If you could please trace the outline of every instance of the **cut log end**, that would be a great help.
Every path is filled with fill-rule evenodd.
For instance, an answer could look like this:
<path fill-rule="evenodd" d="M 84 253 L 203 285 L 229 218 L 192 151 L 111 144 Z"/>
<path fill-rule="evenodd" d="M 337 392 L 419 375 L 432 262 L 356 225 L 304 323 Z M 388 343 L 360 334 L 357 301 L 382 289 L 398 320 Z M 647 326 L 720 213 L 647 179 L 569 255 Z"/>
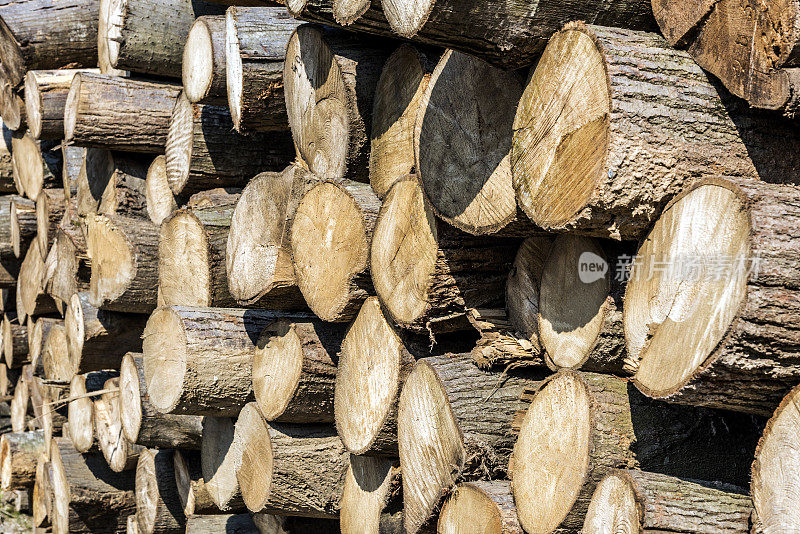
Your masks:
<path fill-rule="evenodd" d="M 73 398 L 68 405 L 69 436 L 75 448 L 78 452 L 84 453 L 90 450 L 94 441 L 93 398 L 84 396 L 87 392 L 85 375 L 75 375 L 72 379 L 70 385 L 70 397 Z"/>
<path fill-rule="evenodd" d="M 208 96 L 212 85 L 214 70 L 214 49 L 211 31 L 205 22 L 201 20 L 193 24 L 184 46 L 182 66 L 182 77 L 184 92 L 188 101 L 193 103 L 201 101 Z"/>
<path fill-rule="evenodd" d="M 123 357 L 120 368 L 120 390 L 121 418 L 122 430 L 127 440 L 132 443 L 136 443 L 141 426 L 142 418 L 142 404 L 138 370 L 132 354 L 128 353 Z"/>
<path fill-rule="evenodd" d="M 226 13 L 226 35 L 225 39 L 226 53 L 226 81 L 228 97 L 228 105 L 235 128 L 239 128 L 241 123 L 242 109 L 243 77 L 243 66 L 242 59 L 240 54 L 238 33 L 235 12 L 231 10 Z"/>
<path fill-rule="evenodd" d="M 212 290 L 209 256 L 210 249 L 207 236 L 202 222 L 190 210 L 180 210 L 162 223 L 159 244 L 159 287 L 164 304 L 178 304 L 190 306 L 211 306 Z"/>
<path fill-rule="evenodd" d="M 197 477 L 197 473 L 191 471 L 183 452 L 179 450 L 175 450 L 173 456 L 173 466 L 175 477 L 175 482 L 178 494 L 184 514 L 187 518 L 200 510 L 197 509 L 198 501 L 198 496 L 195 489 L 196 485 L 194 481 Z"/>
<path fill-rule="evenodd" d="M 554 35 L 546 49 L 520 100 L 513 126 L 514 134 L 511 157 L 514 186 L 520 206 L 536 224 L 546 229 L 563 228 L 575 219 L 590 199 L 597 183 L 604 179 L 604 161 L 607 153 L 610 104 L 609 84 L 602 55 L 592 37 L 585 32 L 577 30 L 567 30 Z"/>
<path fill-rule="evenodd" d="M 64 140 L 68 142 L 73 139 L 77 120 L 79 99 L 80 99 L 81 87 L 82 80 L 80 74 L 76 74 L 73 79 L 65 104 L 64 125 Z"/>
<path fill-rule="evenodd" d="M 271 487 L 273 467 L 273 455 L 269 431 L 262 415 L 254 403 L 250 403 L 243 408 L 236 423 L 234 440 L 241 448 L 241 465 L 237 473 L 238 482 L 245 504 L 250 511 L 257 512 L 263 510 L 269 501 Z"/>
<path fill-rule="evenodd" d="M 136 518 L 139 530 L 145 533 L 155 532 L 156 523 L 158 512 L 158 507 L 162 505 L 158 481 L 161 474 L 157 472 L 156 455 L 160 451 L 146 449 L 139 455 L 139 459 L 136 465 L 135 483 L 136 503 Z"/>
<path fill-rule="evenodd" d="M 36 139 L 40 138 L 42 131 L 42 98 L 35 72 L 30 71 L 26 73 L 24 85 L 26 116 L 29 132 Z"/>
<path fill-rule="evenodd" d="M 506 307 L 508 311 L 508 317 L 515 330 L 520 333 L 531 342 L 533 351 L 539 351 L 541 348 L 538 323 L 539 305 L 542 269 L 550 251 L 552 239 L 547 237 L 533 237 L 525 240 L 520 246 L 506 284 Z"/>
<path fill-rule="evenodd" d="M 190 171 L 190 164 L 192 157 L 195 113 L 200 113 L 196 106 L 190 102 L 185 93 L 181 92 L 174 106 L 170 120 L 165 153 L 166 173 L 167 181 L 172 192 L 176 194 L 183 190 L 189 177 Z"/>
<path fill-rule="evenodd" d="M 71 380 L 75 373 L 75 369 L 70 360 L 67 348 L 67 340 L 66 331 L 63 324 L 54 324 L 50 331 L 42 349 L 42 365 L 45 377 L 58 380 Z"/>
<path fill-rule="evenodd" d="M 164 155 L 159 155 L 153 161 L 148 169 L 146 180 L 146 188 L 145 192 L 147 209 L 148 216 L 153 223 L 159 225 L 177 209 L 177 203 L 167 178 L 167 174 L 166 159 Z"/>
<path fill-rule="evenodd" d="M 353 454 L 363 454 L 371 449 L 379 434 L 386 425 L 388 417 L 394 417 L 400 386 L 402 360 L 404 348 L 402 341 L 386 318 L 376 297 L 370 297 L 364 304 L 344 340 L 337 369 L 334 408 L 337 431 L 345 447 Z"/>
<path fill-rule="evenodd" d="M 85 331 L 85 324 L 82 304 L 79 295 L 76 293 L 71 297 L 65 312 L 64 327 L 66 332 L 67 348 L 70 362 L 75 370 L 77 370 L 81 359 L 86 332 Z"/>
<path fill-rule="evenodd" d="M 101 14 L 108 17 L 105 22 L 107 29 L 106 43 L 110 67 L 117 68 L 121 46 L 122 30 L 125 26 L 125 19 L 127 15 L 128 5 L 128 0 L 109 0 L 107 13 Z"/>
<path fill-rule="evenodd" d="M 90 285 L 91 303 L 99 307 L 122 296 L 136 275 L 136 266 L 133 254 L 132 245 L 121 229 L 105 216 L 92 216 L 87 220 L 88 232 L 87 244 L 92 260 Z"/>
<path fill-rule="evenodd" d="M 283 414 L 296 391 L 302 371 L 304 356 L 302 341 L 293 322 L 288 320 L 278 320 L 265 328 L 260 335 L 253 357 L 253 387 L 257 402 L 267 420 L 272 420 Z"/>
<path fill-rule="evenodd" d="M 28 132 L 17 131 L 14 135 L 12 142 L 12 153 L 13 163 L 25 195 L 32 200 L 36 201 L 44 185 L 46 164 L 43 159 L 42 145 Z"/>
<path fill-rule="evenodd" d="M 203 438 L 201 454 L 202 470 L 207 489 L 211 498 L 220 510 L 226 511 L 232 508 L 236 503 L 241 504 L 241 494 L 237 477 L 237 472 L 240 468 L 241 462 L 241 448 L 234 443 L 235 422 L 232 418 L 205 417 L 203 421 Z M 261 455 L 265 456 L 264 451 L 260 451 Z"/>
<path fill-rule="evenodd" d="M 613 532 L 623 534 L 642 532 L 640 516 L 635 493 L 629 482 L 624 476 L 615 473 L 606 476 L 597 486 L 591 500 L 585 520 L 584 527 L 584 532 Z"/>
<path fill-rule="evenodd" d="M 364 271 L 368 267 L 369 245 L 367 230 L 359 205 L 346 189 L 335 183 L 323 182 L 304 195 L 297 208 L 291 230 L 292 253 L 297 283 L 312 311 L 324 321 L 341 321 L 342 312 L 351 305 L 351 294 L 354 277 Z"/>
<path fill-rule="evenodd" d="M 353 23 L 363 15 L 371 6 L 370 0 L 335 0 L 333 3 L 333 15 L 337 23 L 343 26 L 347 26 Z"/>
<path fill-rule="evenodd" d="M 170 413 L 177 405 L 180 399 L 185 375 L 187 368 L 186 338 L 181 320 L 178 314 L 170 308 L 162 307 L 154 311 L 147 323 L 144 335 L 143 352 L 147 357 L 145 368 L 145 378 L 147 390 L 151 403 L 162 413 Z"/>
<path fill-rule="evenodd" d="M 390 26 L 394 33 L 398 34 L 403 38 L 409 39 L 415 36 L 420 29 L 424 26 L 428 19 L 429 15 L 437 0 L 388 0 L 382 6 Z"/>
<path fill-rule="evenodd" d="M 127 442 L 123 434 L 121 424 L 119 393 L 119 377 L 107 380 L 103 388 L 109 391 L 98 396 L 93 404 L 95 431 L 99 447 L 103 454 L 109 467 L 113 472 L 121 472 L 134 466 L 139 447 Z"/>
<path fill-rule="evenodd" d="M 460 484 L 449 497 L 442 508 L 437 526 L 437 534 L 459 534 L 467 532 L 480 532 L 486 534 L 524 534 L 516 516 L 516 512 L 507 482 L 477 482 Z M 617 533 L 621 531 L 611 531 Z"/>
<path fill-rule="evenodd" d="M 750 259 L 750 219 L 744 201 L 734 190 L 717 185 L 703 185 L 686 194 L 665 210 L 637 254 L 636 264 L 626 289 L 624 313 L 625 336 L 630 357 L 638 366 L 633 382 L 650 397 L 666 397 L 677 391 L 702 369 L 708 357 L 723 338 L 738 313 L 747 293 L 748 268 L 730 269 L 730 276 L 715 276 L 713 272 L 697 273 L 679 263 L 695 260 L 707 265 L 721 258 L 744 267 Z M 674 350 L 676 338 L 681 340 L 681 351 Z M 660 269 L 659 265 L 669 265 L 670 269 Z"/>

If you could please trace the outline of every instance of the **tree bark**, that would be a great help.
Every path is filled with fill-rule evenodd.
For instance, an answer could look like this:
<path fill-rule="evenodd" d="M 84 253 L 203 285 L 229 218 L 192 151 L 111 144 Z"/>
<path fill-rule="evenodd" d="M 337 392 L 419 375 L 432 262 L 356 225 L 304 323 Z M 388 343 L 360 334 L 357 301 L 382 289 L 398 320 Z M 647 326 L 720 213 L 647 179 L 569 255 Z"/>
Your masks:
<path fill-rule="evenodd" d="M 234 419 L 225 417 L 204 417 L 203 426 L 201 458 L 202 472 L 206 490 L 217 508 L 224 512 L 237 510 L 243 508 L 244 504 L 235 473 L 241 468 L 242 448 L 239 442 L 234 442 Z"/>
<path fill-rule="evenodd" d="M 145 374 L 151 403 L 161 412 L 190 415 L 208 415 L 216 417 L 234 417 L 246 403 L 253 400 L 252 378 L 252 357 L 259 334 L 266 326 L 279 319 L 298 320 L 311 319 L 311 314 L 225 308 L 199 308 L 173 306 L 158 308 L 151 316 L 145 329 L 143 346 Z"/>
<path fill-rule="evenodd" d="M 86 216 L 97 214 L 110 215 L 124 215 L 136 217 L 146 217 L 146 180 L 148 168 L 152 162 L 152 156 L 109 151 L 105 149 L 89 148 L 86 152 L 85 160 L 79 176 L 77 188 L 77 210 L 79 215 Z"/>
<path fill-rule="evenodd" d="M 200 514 L 207 515 L 220 513 L 219 509 L 213 501 L 204 481 L 202 471 L 201 454 L 190 451 L 176 449 L 173 456 L 174 462 L 175 481 L 183 510 L 186 517 Z"/>
<path fill-rule="evenodd" d="M 279 319 L 270 323 L 261 331 L 252 358 L 252 380 L 255 399 L 262 414 L 269 421 L 300 423 L 332 423 L 334 419 L 334 390 L 338 359 L 346 329 L 343 325 L 334 325 L 318 320 L 301 320 Z"/>
<path fill-rule="evenodd" d="M 245 503 L 251 511 L 298 515 L 308 517 L 337 518 L 348 462 L 348 455 L 332 426 L 322 425 L 285 425 L 274 423 L 266 423 L 255 403 L 249 403 L 242 411 L 236 423 L 234 441 L 242 448 L 241 463 L 237 476 Z M 265 455 L 265 449 L 271 453 Z"/>
<path fill-rule="evenodd" d="M 482 370 L 499 370 L 523 368 L 540 368 L 545 366 L 541 348 L 538 342 L 538 336 L 535 337 L 536 344 L 530 339 L 514 328 L 507 312 L 501 309 L 472 309 L 468 315 L 471 324 L 481 336 L 470 353 L 475 364 Z"/>
<path fill-rule="evenodd" d="M 142 452 L 136 467 L 136 502 L 137 506 L 136 515 L 139 534 L 176 534 L 183 533 L 186 527 L 186 517 L 183 512 L 176 484 L 173 463 L 173 450 L 166 450 L 149 449 Z"/>
<path fill-rule="evenodd" d="M 226 266 L 228 285 L 231 294 L 240 306 L 295 309 L 306 309 L 306 304 L 298 287 L 291 259 L 290 232 L 297 206 L 303 196 L 318 180 L 313 174 L 293 164 L 281 173 L 263 173 L 250 181 L 243 191 L 232 216 L 226 251 Z"/>
<path fill-rule="evenodd" d="M 188 100 L 192 103 L 223 105 L 227 102 L 226 75 L 226 27 L 224 15 L 199 16 L 192 25 L 183 49 L 182 70 L 182 80 L 185 94 Z"/>
<path fill-rule="evenodd" d="M 800 381 L 800 366 L 796 365 L 800 349 L 800 295 L 798 291 L 800 275 L 796 261 L 800 234 L 800 193 L 795 186 L 768 184 L 749 179 L 703 179 L 676 198 L 666 209 L 637 254 L 625 298 L 625 328 L 628 353 L 636 372 L 632 382 L 645 394 L 673 402 L 714 407 L 769 416 L 789 390 Z M 709 230 L 690 236 L 689 220 Z M 677 354 L 671 349 L 676 339 L 682 340 L 682 350 Z M 713 331 L 707 332 L 709 317 L 714 317 Z M 657 268 L 666 265 L 671 268 L 659 275 Z M 698 220 L 696 213 L 706 214 Z"/>
<path fill-rule="evenodd" d="M 511 268 L 511 260 L 520 243 L 516 239 L 496 237 L 472 237 L 436 220 L 420 186 L 412 176 L 395 184 L 389 192 L 379 213 L 372 240 L 370 269 L 376 291 L 391 318 L 401 326 L 420 332 L 434 334 L 470 328 L 465 315 L 470 308 L 492 307 L 502 301 L 503 285 Z"/>
<path fill-rule="evenodd" d="M 121 534 L 126 532 L 127 517 L 135 512 L 134 479 L 134 472 L 114 473 L 109 469 L 101 455 L 95 454 L 82 455 L 74 449 L 68 439 L 54 438 L 51 448 L 51 457 L 54 498 L 52 520 L 54 531 L 68 533 L 96 533 Z"/>
<path fill-rule="evenodd" d="M 35 139 L 62 139 L 64 135 L 64 110 L 68 93 L 74 76 L 77 72 L 100 73 L 98 69 L 63 69 L 59 70 L 29 70 L 25 76 L 24 87 L 24 97 L 27 122 L 30 133 Z"/>
<path fill-rule="evenodd" d="M 298 158 L 311 172 L 324 179 L 346 178 L 364 182 L 368 181 L 369 138 L 374 94 L 381 71 L 390 51 L 386 42 L 337 30 L 326 30 L 310 25 L 302 25 L 294 32 L 287 46 L 283 76 L 287 113 Z"/>
<path fill-rule="evenodd" d="M 60 187 L 62 183 L 62 172 L 63 162 L 62 155 L 55 141 L 44 141 L 35 139 L 26 131 L 20 130 L 14 133 L 12 140 L 12 157 L 15 170 L 25 196 L 36 201 L 42 189 Z"/>
<path fill-rule="evenodd" d="M 118 371 L 97 371 L 75 376 L 72 379 L 70 385 L 70 400 L 68 406 L 68 435 L 78 452 L 85 453 L 90 451 L 95 441 L 95 431 L 93 403 L 97 395 L 88 395 L 104 389 L 105 384 L 109 379 L 119 376 Z"/>
<path fill-rule="evenodd" d="M 226 532 L 238 534 L 263 534 L 256 526 L 249 512 L 243 514 L 200 515 L 191 516 L 187 518 L 186 529 L 186 534 L 216 534 L 220 532 Z"/>
<path fill-rule="evenodd" d="M 148 449 L 127 441 L 122 432 L 121 413 L 119 387 L 119 377 L 108 379 L 103 387 L 104 392 L 96 397 L 93 403 L 93 414 L 98 447 L 102 452 L 110 469 L 116 472 L 132 470 L 136 467 L 140 454 Z"/>
<path fill-rule="evenodd" d="M 158 275 L 158 259 L 157 255 L 158 227 L 146 219 L 123 216 L 106 216 L 99 215 L 88 218 L 88 248 L 92 261 L 90 288 L 90 303 L 98 308 L 133 313 L 150 313 L 156 306 Z"/>
<path fill-rule="evenodd" d="M 442 534 L 449 534 L 458 532 L 464 527 L 477 528 L 481 532 L 499 534 L 523 534 L 523 530 L 518 520 L 510 483 L 506 481 L 477 481 L 459 485 L 445 502 L 442 508 L 437 528 Z"/>
<path fill-rule="evenodd" d="M 66 198 L 71 199 L 76 196 L 79 176 L 86 154 L 86 148 L 75 146 L 62 144 L 62 156 L 63 162 L 62 183 L 65 193 Z M 77 213 L 73 211 L 70 215 L 70 222 Z"/>
<path fill-rule="evenodd" d="M 147 391 L 142 354 L 127 353 L 123 358 L 120 368 L 121 414 L 122 430 L 126 439 L 132 443 L 150 448 L 201 449 L 202 418 L 198 416 L 162 414 L 151 404 Z"/>
<path fill-rule="evenodd" d="M 37 239 L 39 242 L 40 251 L 49 253 L 51 246 L 55 240 L 56 230 L 64 217 L 68 207 L 63 189 L 43 189 L 36 199 Z"/>
<path fill-rule="evenodd" d="M 613 470 L 598 484 L 591 501 L 582 532 L 589 534 L 607 532 L 611 529 L 636 528 L 641 532 L 673 531 L 677 532 L 740 534 L 751 532 L 752 503 L 742 489 L 712 483 L 698 483 L 654 473 L 635 470 Z"/>
<path fill-rule="evenodd" d="M 170 116 L 181 88 L 170 83 L 135 80 L 115 76 L 78 73 L 74 77 L 65 107 L 64 130 L 64 139 L 79 146 L 94 147 L 132 152 L 163 153 L 166 145 Z"/>
<path fill-rule="evenodd" d="M 20 433 L 5 433 L 0 438 L 0 485 L 4 491 L 31 488 L 34 484 L 37 464 L 39 457 L 45 450 L 45 444 L 42 431 L 31 431 Z"/>
<path fill-rule="evenodd" d="M 108 32 L 106 37 L 111 67 L 147 75 L 172 78 L 181 78 L 183 50 L 193 21 L 200 15 L 224 15 L 224 7 L 201 0 L 126 0 L 118 3 L 112 2 L 108 14 L 107 24 Z"/>
<path fill-rule="evenodd" d="M 6 364 L 11 368 L 19 368 L 26 364 L 31 363 L 28 342 L 28 336 L 27 327 L 19 322 L 18 317 L 12 313 L 7 313 L 3 315 L 2 326 L 2 348 Z"/>
<path fill-rule="evenodd" d="M 3 22 L 0 26 L 0 53 L 3 58 L 2 71 L 12 86 L 20 85 L 28 70 L 58 69 L 66 66 L 93 67 L 97 64 L 98 1 L 94 0 L 87 1 L 63 0 L 52 1 L 38 0 L 24 0 L 4 3 L 0 8 L 0 16 Z"/>
<path fill-rule="evenodd" d="M 228 104 L 236 131 L 245 132 L 284 130 L 288 127 L 283 78 L 284 59 L 290 37 L 300 23 L 289 15 L 283 7 L 230 7 L 226 14 L 226 77 Z"/>
<path fill-rule="evenodd" d="M 716 175 L 760 179 L 773 182 L 791 182 L 799 161 L 776 156 L 786 151 L 794 155 L 799 138 L 792 122 L 753 113 L 712 82 L 687 53 L 673 50 L 659 35 L 577 24 L 572 24 L 554 36 L 527 85 L 515 117 L 511 160 L 518 203 L 534 223 L 547 230 L 626 240 L 642 239 L 669 201 L 697 176 Z M 782 138 L 779 150 L 769 139 Z M 678 86 L 679 92 L 664 89 Z M 565 108 L 575 112 L 560 113 Z"/>
<path fill-rule="evenodd" d="M 54 247 L 56 247 L 56 268 L 50 283 L 50 294 L 56 299 L 67 304 L 74 294 L 90 290 L 91 261 L 88 255 L 86 240 L 83 231 L 78 224 L 68 223 L 63 223 L 56 231 Z"/>
<path fill-rule="evenodd" d="M 384 532 L 388 534 L 394 532 L 402 532 L 402 505 L 400 467 L 396 460 L 388 458 L 358 456 L 351 454 L 349 460 L 341 497 L 340 524 L 342 532 L 352 532 L 360 530 L 367 532 Z M 390 519 L 394 519 L 397 528 L 385 528 Z"/>
<path fill-rule="evenodd" d="M 292 147 L 288 132 L 255 133 L 247 136 L 233 133 L 230 112 L 224 107 L 190 103 L 183 93 L 178 99 L 171 116 L 165 151 L 167 179 L 174 194 L 186 196 L 205 190 L 220 187 L 242 187 L 255 175 L 263 171 L 278 171 L 286 167 L 292 160 Z"/>

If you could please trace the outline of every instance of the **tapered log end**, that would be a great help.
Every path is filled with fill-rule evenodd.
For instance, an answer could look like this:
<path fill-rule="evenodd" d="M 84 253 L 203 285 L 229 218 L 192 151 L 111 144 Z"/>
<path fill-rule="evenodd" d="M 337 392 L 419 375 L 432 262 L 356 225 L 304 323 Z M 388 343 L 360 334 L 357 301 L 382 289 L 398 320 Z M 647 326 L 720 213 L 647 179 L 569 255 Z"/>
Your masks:
<path fill-rule="evenodd" d="M 605 477 L 597 486 L 590 502 L 584 523 L 582 532 L 589 534 L 612 532 L 622 534 L 634 534 L 642 531 L 639 511 L 634 490 L 628 480 L 622 475 L 614 473 Z"/>
<path fill-rule="evenodd" d="M 228 10 L 226 13 L 226 32 L 225 43 L 226 81 L 228 100 L 228 106 L 234 126 L 238 131 L 240 127 L 242 112 L 243 74 L 243 66 L 240 52 L 237 26 L 236 21 L 236 14 L 234 10 Z M 287 2 L 287 6 L 291 10 L 289 6 L 291 2 Z"/>
<path fill-rule="evenodd" d="M 136 443 L 141 426 L 142 414 L 142 393 L 140 389 L 139 373 L 137 364 L 132 353 L 128 353 L 123 357 L 120 368 L 120 388 L 121 420 L 122 428 L 125 438 L 132 443 Z"/>
<path fill-rule="evenodd" d="M 519 248 L 506 284 L 506 305 L 509 320 L 516 331 L 520 333 L 531 342 L 533 351 L 538 352 L 541 348 L 538 322 L 539 310 L 539 296 L 542 272 L 546 260 L 550 252 L 552 239 L 548 237 L 533 237 L 525 240 Z"/>
<path fill-rule="evenodd" d="M 85 326 L 83 308 L 80 295 L 76 293 L 71 297 L 65 312 L 64 321 L 64 326 L 66 334 L 67 348 L 69 359 L 76 370 L 78 368 L 82 355 L 85 336 Z"/>
<path fill-rule="evenodd" d="M 161 224 L 159 247 L 159 287 L 164 305 L 209 306 L 212 298 L 211 277 L 208 239 L 203 224 L 190 210 L 180 210 Z"/>
<path fill-rule="evenodd" d="M 212 36 L 209 28 L 204 20 L 197 20 L 192 26 L 184 46 L 182 66 L 182 77 L 184 93 L 189 102 L 196 103 L 207 97 L 211 88 L 214 72 L 213 66 L 214 58 L 214 53 Z"/>
<path fill-rule="evenodd" d="M 373 282 L 376 292 L 393 320 L 402 325 L 412 324 L 423 316 L 428 309 L 427 295 L 431 277 L 435 270 L 438 250 L 436 224 L 433 213 L 416 179 L 411 177 L 398 182 L 392 186 L 383 203 L 373 234 L 370 257 Z"/>
<path fill-rule="evenodd" d="M 514 116 L 523 87 L 516 74 L 492 66 L 482 60 L 456 51 L 448 50 L 441 58 L 423 95 L 416 121 L 414 139 L 418 177 L 432 206 L 440 217 L 463 231 L 473 234 L 491 234 L 508 225 L 517 216 L 517 205 L 511 175 L 510 153 Z M 468 150 L 457 148 L 470 146 Z"/>
<path fill-rule="evenodd" d="M 452 485 L 464 464 L 466 452 L 461 431 L 451 409 L 446 392 L 435 370 L 426 361 L 419 361 L 408 377 L 401 393 L 398 414 L 398 436 L 399 456 L 403 471 L 404 528 L 411 534 L 415 534 L 428 523 L 445 489 Z"/>
<path fill-rule="evenodd" d="M 52 500 L 52 504 L 49 516 L 53 532 L 56 533 L 65 533 L 69 532 L 69 505 L 71 500 L 70 495 L 70 487 L 62 461 L 58 438 L 53 438 L 50 445 L 51 482 Z"/>
<path fill-rule="evenodd" d="M 151 402 L 156 409 L 163 413 L 170 413 L 176 407 L 181 396 L 187 366 L 186 359 L 186 338 L 182 323 L 178 314 L 168 307 L 161 307 L 154 311 L 148 321 L 143 334 L 143 353 L 146 389 Z"/>
<path fill-rule="evenodd" d="M 44 255 L 48 248 L 49 217 L 51 208 L 48 194 L 40 194 L 37 198 L 35 205 L 36 222 L 37 232 L 35 239 L 37 239 L 39 243 L 39 248 Z"/>
<path fill-rule="evenodd" d="M 235 423 L 232 418 L 225 418 L 205 417 L 203 421 L 201 460 L 203 476 L 207 489 L 212 500 L 220 510 L 225 511 L 231 509 L 241 495 L 237 478 L 237 473 L 240 468 L 243 449 L 234 443 Z"/>
<path fill-rule="evenodd" d="M 42 132 L 42 99 L 35 73 L 30 71 L 25 74 L 24 91 L 24 97 L 28 129 L 33 138 L 39 139 Z"/>
<path fill-rule="evenodd" d="M 392 30 L 401 37 L 409 39 L 413 37 L 420 31 L 427 21 L 436 0 L 386 0 L 382 5 L 383 10 Z"/>
<path fill-rule="evenodd" d="M 177 203 L 174 195 L 171 190 L 167 176 L 166 159 L 164 155 L 159 155 L 153 161 L 148 169 L 146 180 L 146 188 L 145 192 L 147 213 L 152 222 L 159 225 L 177 209 Z"/>
<path fill-rule="evenodd" d="M 90 450 L 94 440 L 94 430 L 93 401 L 91 397 L 81 397 L 87 393 L 85 375 L 75 375 L 70 382 L 70 396 L 73 400 L 69 401 L 68 408 L 69 436 L 75 448 L 78 452 L 84 453 Z"/>
<path fill-rule="evenodd" d="M 16 84 L 12 84 L 7 82 L 0 82 L 0 112 L 2 116 L 3 123 L 9 130 L 18 131 L 25 129 L 26 123 L 25 108 L 21 98 L 16 91 Z"/>
<path fill-rule="evenodd" d="M 74 136 L 77 119 L 81 88 L 82 78 L 81 74 L 76 74 L 70 86 L 65 105 L 64 124 L 64 138 L 65 142 L 71 141 Z"/>
<path fill-rule="evenodd" d="M 345 92 L 343 74 L 330 48 L 325 41 L 321 30 L 315 26 L 305 25 L 297 28 L 287 46 L 283 77 L 287 112 L 292 135 L 299 158 L 304 162 L 311 172 L 323 179 L 334 179 L 343 177 L 346 171 L 350 124 L 347 109 L 348 98 Z"/>
<path fill-rule="evenodd" d="M 7 367 L 14 367 L 13 338 L 12 327 L 10 318 L 8 314 L 3 314 L 2 323 L 0 333 L 3 337 L 0 337 L 0 350 L 1 348 Z"/>
<path fill-rule="evenodd" d="M 32 496 L 32 514 L 34 525 L 38 527 L 42 525 L 49 514 L 52 503 L 50 475 L 49 442 L 47 444 L 47 452 L 40 455 L 37 463 L 34 486 Z"/>
<path fill-rule="evenodd" d="M 337 431 L 345 447 L 353 454 L 363 454 L 371 449 L 378 435 L 387 424 L 390 416 L 394 417 L 400 386 L 403 344 L 393 327 L 387 320 L 376 297 L 371 297 L 366 300 L 344 339 L 337 368 L 334 408 Z"/>
<path fill-rule="evenodd" d="M 105 27 L 107 28 L 106 43 L 110 67 L 117 69 L 122 42 L 122 30 L 125 26 L 125 19 L 127 18 L 128 6 L 128 0 L 108 0 L 108 9 L 105 13 L 101 13 L 101 16 L 106 16 Z"/>
<path fill-rule="evenodd" d="M 626 341 L 630 360 L 638 365 L 634 379 L 635 386 L 651 397 L 666 397 L 677 391 L 702 369 L 707 359 L 724 337 L 746 297 L 750 254 L 750 216 L 741 196 L 733 189 L 714 183 L 695 188 L 680 196 L 663 212 L 634 259 L 634 267 L 627 285 L 623 315 Z M 693 265 L 708 269 L 721 259 L 741 268 L 726 268 L 725 277 L 709 272 L 698 272 Z M 675 340 L 681 341 L 681 350 L 675 350 Z"/>
<path fill-rule="evenodd" d="M 92 261 L 90 283 L 90 302 L 98 308 L 120 297 L 127 289 L 136 274 L 136 266 L 133 254 L 133 246 L 120 228 L 115 225 L 108 217 L 97 215 L 87 218 L 88 233 L 87 240 L 87 245 Z"/>
<path fill-rule="evenodd" d="M 264 328 L 260 335 L 253 357 L 253 388 L 258 406 L 267 420 L 274 420 L 283 414 L 296 391 L 302 371 L 304 357 L 302 342 L 292 321 L 286 320 L 279 320 Z"/>
<path fill-rule="evenodd" d="M 373 457 L 351 455 L 345 478 L 341 501 L 340 522 L 341 532 L 381 532 L 381 515 L 390 500 L 392 491 L 396 490 L 396 485 L 399 470 L 394 459 L 389 458 Z"/>
<path fill-rule="evenodd" d="M 185 93 L 181 92 L 174 106 L 170 120 L 165 151 L 165 160 L 167 181 L 173 194 L 179 194 L 183 189 L 189 176 L 190 165 L 192 154 L 194 119 L 195 114 L 201 112 L 197 105 L 190 102 Z"/>
<path fill-rule="evenodd" d="M 591 198 L 596 186 L 605 176 L 605 161 L 609 140 L 610 89 L 604 59 L 588 29 L 582 26 L 563 30 L 551 38 L 520 100 L 514 121 L 511 154 L 513 181 L 519 205 L 536 224 L 546 229 L 563 229 L 575 220 Z"/>
<path fill-rule="evenodd" d="M 589 472 L 589 447 L 591 431 L 591 421 L 590 398 L 586 387 L 577 373 L 563 371 L 537 392 L 522 421 L 519 437 L 514 447 L 512 473 L 512 489 L 520 523 L 526 532 L 552 532 L 560 525 L 572 508 Z"/>
<path fill-rule="evenodd" d="M 324 321 L 340 322 L 348 317 L 343 317 L 345 309 L 351 306 L 353 278 L 368 267 L 369 245 L 367 229 L 357 202 L 345 188 L 333 182 L 324 182 L 317 185 L 304 195 L 297 208 L 291 230 L 291 244 L 294 268 L 298 286 L 312 311 Z"/>
<path fill-rule="evenodd" d="M 800 495 L 796 490 L 800 474 L 800 459 L 796 453 L 797 436 L 800 431 L 800 387 L 795 387 L 784 399 L 768 423 L 758 446 L 752 468 L 751 493 L 756 512 L 757 530 L 761 532 L 788 532 L 800 529 Z"/>
<path fill-rule="evenodd" d="M 288 11 L 293 17 L 298 18 L 302 13 L 308 3 L 308 0 L 287 0 L 285 3 Z"/>
<path fill-rule="evenodd" d="M 271 486 L 273 466 L 273 459 L 272 446 L 268 428 L 262 415 L 255 403 L 249 403 L 242 410 L 236 422 L 234 440 L 241 448 L 241 465 L 237 472 L 237 479 L 245 504 L 250 511 L 257 512 L 263 510 L 269 500 Z"/>
<path fill-rule="evenodd" d="M 335 0 L 333 3 L 333 15 L 337 23 L 343 26 L 347 26 L 353 23 L 357 20 L 371 7 L 371 0 Z"/>

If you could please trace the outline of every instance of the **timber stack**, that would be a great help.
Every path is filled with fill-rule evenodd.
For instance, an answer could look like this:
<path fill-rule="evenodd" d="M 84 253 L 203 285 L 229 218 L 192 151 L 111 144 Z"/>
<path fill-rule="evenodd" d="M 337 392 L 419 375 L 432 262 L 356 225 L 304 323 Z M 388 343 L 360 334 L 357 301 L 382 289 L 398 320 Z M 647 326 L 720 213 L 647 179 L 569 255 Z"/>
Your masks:
<path fill-rule="evenodd" d="M 615 2 L 430 0 L 19 0 L 0 4 L 0 419 L 0 493 L 24 520 L 26 532 L 61 534 L 345 533 L 540 534 L 632 532 L 763 534 L 800 531 L 800 121 L 800 7 L 789 3 L 707 2 L 695 8 L 677 0 L 623 0 Z M 1 509 L 0 532 L 19 530 Z"/>

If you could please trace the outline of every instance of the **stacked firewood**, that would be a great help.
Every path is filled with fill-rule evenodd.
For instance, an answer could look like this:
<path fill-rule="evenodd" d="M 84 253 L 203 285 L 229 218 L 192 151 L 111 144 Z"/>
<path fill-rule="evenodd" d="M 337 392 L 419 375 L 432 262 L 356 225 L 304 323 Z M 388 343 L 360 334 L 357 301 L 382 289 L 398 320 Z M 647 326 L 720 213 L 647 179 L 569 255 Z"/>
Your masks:
<path fill-rule="evenodd" d="M 225 0 L 19 0 L 0 5 L 0 286 L 0 391 L 12 429 L 0 436 L 0 487 L 30 514 L 35 532 L 173 534 L 316 532 L 391 533 L 800 532 L 800 144 L 797 95 L 800 7 L 734 1 L 691 7 L 675 0 L 625 0 L 614 2 L 430 0 Z"/>

